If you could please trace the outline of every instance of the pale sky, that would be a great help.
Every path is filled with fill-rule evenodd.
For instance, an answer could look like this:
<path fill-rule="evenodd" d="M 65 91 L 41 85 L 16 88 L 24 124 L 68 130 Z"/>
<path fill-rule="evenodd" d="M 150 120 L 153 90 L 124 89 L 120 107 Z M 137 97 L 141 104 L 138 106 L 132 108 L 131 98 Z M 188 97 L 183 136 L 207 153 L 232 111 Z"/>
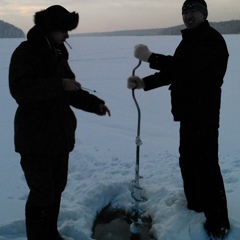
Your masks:
<path fill-rule="evenodd" d="M 36 12 L 47 8 L 52 5 L 61 5 L 71 12 L 74 11 L 78 12 L 80 16 L 80 21 L 77 29 L 70 33 L 78 33 L 99 32 L 125 30 L 157 28 L 169 27 L 182 24 L 181 8 L 184 0 L 61 0 L 57 1 L 41 0 L 0 0 L 0 20 L 10 23 L 21 29 L 26 33 L 33 25 L 33 16 Z M 207 0 L 209 15 L 207 20 L 214 22 L 233 20 L 240 20 L 240 0 Z"/>

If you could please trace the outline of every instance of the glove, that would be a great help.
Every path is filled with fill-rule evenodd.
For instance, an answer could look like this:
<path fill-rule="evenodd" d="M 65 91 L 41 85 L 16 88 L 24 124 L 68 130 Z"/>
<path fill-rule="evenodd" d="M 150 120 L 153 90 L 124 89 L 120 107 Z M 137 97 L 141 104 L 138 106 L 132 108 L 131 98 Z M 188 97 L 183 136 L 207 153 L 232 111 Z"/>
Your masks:
<path fill-rule="evenodd" d="M 80 89 L 81 88 L 81 84 L 79 83 L 74 79 L 62 79 L 62 81 L 63 87 L 65 91 L 76 91 Z"/>
<path fill-rule="evenodd" d="M 138 59 L 145 62 L 148 62 L 149 57 L 151 56 L 153 52 L 150 51 L 146 45 L 140 44 L 138 45 L 136 45 L 134 51 L 134 56 Z"/>
<path fill-rule="evenodd" d="M 107 114 L 109 115 L 107 116 L 111 116 L 111 113 L 107 106 L 105 104 L 101 103 L 99 106 L 99 112 L 97 114 L 101 116 L 103 116 Z"/>
<path fill-rule="evenodd" d="M 145 87 L 144 81 L 140 78 L 137 76 L 132 76 L 128 78 L 127 83 L 127 87 L 130 89 L 141 89 Z"/>

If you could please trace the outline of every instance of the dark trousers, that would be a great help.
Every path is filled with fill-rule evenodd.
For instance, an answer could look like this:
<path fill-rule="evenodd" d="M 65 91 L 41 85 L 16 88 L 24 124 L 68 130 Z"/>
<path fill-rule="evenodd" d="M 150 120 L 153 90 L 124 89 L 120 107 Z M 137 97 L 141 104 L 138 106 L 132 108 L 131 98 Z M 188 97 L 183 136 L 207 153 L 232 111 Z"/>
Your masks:
<path fill-rule="evenodd" d="M 65 188 L 67 182 L 68 168 L 68 153 L 64 154 L 57 154 L 35 155 L 31 155 L 21 154 L 21 165 L 24 172 L 27 183 L 30 190 L 25 210 L 26 216 L 26 227 L 28 240 L 38 240 L 42 239 L 51 240 L 55 239 L 58 233 L 57 228 L 57 223 L 60 207 L 61 195 Z"/>
<path fill-rule="evenodd" d="M 200 212 L 204 212 L 208 223 L 212 228 L 216 228 L 224 226 L 229 227 L 227 204 L 226 196 L 222 177 L 219 165 L 218 154 L 218 125 L 197 126 L 182 122 L 180 128 L 180 146 L 179 150 L 180 154 L 180 166 L 184 184 L 184 189 L 188 204 L 188 208 Z"/>

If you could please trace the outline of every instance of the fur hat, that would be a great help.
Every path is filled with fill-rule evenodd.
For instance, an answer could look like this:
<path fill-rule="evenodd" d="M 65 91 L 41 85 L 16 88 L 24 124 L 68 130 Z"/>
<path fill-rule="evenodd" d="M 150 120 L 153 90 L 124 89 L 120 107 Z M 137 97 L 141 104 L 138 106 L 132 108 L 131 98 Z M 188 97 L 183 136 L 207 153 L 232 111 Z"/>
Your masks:
<path fill-rule="evenodd" d="M 69 13 L 71 12 L 68 11 L 63 7 L 59 5 L 53 5 L 46 9 L 35 13 L 34 18 L 34 22 L 36 26 L 40 29 L 45 32 L 51 32 L 61 30 L 70 31 L 76 28 L 78 24 L 79 20 L 79 16 L 78 13 L 74 12 Z"/>
<path fill-rule="evenodd" d="M 202 12 L 203 15 L 207 17 L 208 15 L 208 11 L 206 2 L 203 0 L 186 0 L 183 5 L 182 10 L 182 14 L 185 11 L 192 9 L 195 9 L 201 12 Z"/>

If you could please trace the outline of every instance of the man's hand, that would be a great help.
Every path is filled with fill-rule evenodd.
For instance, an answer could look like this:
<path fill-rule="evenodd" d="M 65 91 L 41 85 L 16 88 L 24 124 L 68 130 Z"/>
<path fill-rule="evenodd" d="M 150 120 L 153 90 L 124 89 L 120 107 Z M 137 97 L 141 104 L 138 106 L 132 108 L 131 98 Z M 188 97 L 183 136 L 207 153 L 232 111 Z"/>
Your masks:
<path fill-rule="evenodd" d="M 138 45 L 136 45 L 134 51 L 134 56 L 138 59 L 145 62 L 148 62 L 149 57 L 154 53 L 150 51 L 146 45 L 140 44 Z"/>
<path fill-rule="evenodd" d="M 145 87 L 144 81 L 140 78 L 137 76 L 132 76 L 128 78 L 127 83 L 127 87 L 130 89 L 141 89 Z"/>
<path fill-rule="evenodd" d="M 62 81 L 63 87 L 65 91 L 76 91 L 80 89 L 81 88 L 81 84 L 79 83 L 74 79 L 62 79 Z"/>
<path fill-rule="evenodd" d="M 99 105 L 99 108 L 98 115 L 103 116 L 107 114 L 109 115 L 107 116 L 111 116 L 111 112 L 110 111 L 106 105 L 102 103 L 102 104 Z"/>

